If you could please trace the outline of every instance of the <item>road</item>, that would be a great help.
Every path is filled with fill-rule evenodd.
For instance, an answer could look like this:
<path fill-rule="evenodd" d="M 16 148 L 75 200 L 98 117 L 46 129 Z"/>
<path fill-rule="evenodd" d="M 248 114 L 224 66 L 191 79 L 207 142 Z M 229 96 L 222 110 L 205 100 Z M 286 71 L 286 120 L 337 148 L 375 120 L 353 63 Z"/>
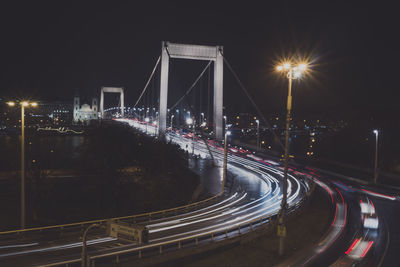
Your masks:
<path fill-rule="evenodd" d="M 193 246 L 195 242 L 202 243 L 224 239 L 228 236 L 242 234 L 270 221 L 279 212 L 282 195 L 280 186 L 283 175 L 283 169 L 280 163 L 270 159 L 262 158 L 240 148 L 229 147 L 228 162 L 229 179 L 223 195 L 218 202 L 180 214 L 144 220 L 135 222 L 144 225 L 149 229 L 149 244 L 143 245 L 108 237 L 102 229 L 93 230 L 89 235 L 88 250 L 90 256 L 100 262 L 115 261 L 117 254 L 124 252 L 125 258 L 136 258 L 140 255 L 148 256 L 169 250 L 177 249 L 176 243 L 183 247 Z M 386 267 L 394 260 L 395 248 L 400 245 L 396 239 L 390 239 L 390 233 L 396 228 L 395 223 L 388 220 L 389 212 L 386 202 L 398 208 L 398 199 L 395 194 L 387 195 L 377 192 L 370 188 L 362 188 L 357 184 L 339 178 L 334 175 L 324 173 L 302 166 L 290 166 L 288 189 L 288 203 L 292 209 L 299 205 L 309 188 L 309 181 L 313 180 L 319 186 L 323 188 L 330 197 L 332 209 L 332 224 L 323 235 L 320 242 L 300 256 L 291 259 L 290 265 L 297 266 L 309 265 L 314 266 L 351 266 L 355 264 L 374 266 L 384 263 Z M 60 235 L 59 230 L 41 232 L 33 231 L 20 237 L 13 235 L 0 235 L 0 266 L 22 266 L 54 264 L 69 261 L 79 262 L 81 249 L 81 228 L 77 227 Z M 177 132 L 170 132 L 166 137 L 168 141 L 174 142 L 190 153 L 203 158 L 208 158 L 210 149 L 217 164 L 222 166 L 223 156 L 223 148 L 212 142 L 207 143 L 199 138 Z M 131 120 L 120 120 L 151 135 L 155 134 L 156 127 Z M 377 229 L 366 227 L 365 215 L 379 222 Z M 374 207 L 374 211 L 362 212 L 363 202 L 370 208 Z"/>
<path fill-rule="evenodd" d="M 279 211 L 282 196 L 280 184 L 283 173 L 272 164 L 265 164 L 257 162 L 250 158 L 245 158 L 232 154 L 229 158 L 228 166 L 230 177 L 234 177 L 234 183 L 227 184 L 234 187 L 227 190 L 219 202 L 202 208 L 174 216 L 169 216 L 139 223 L 146 225 L 149 230 L 149 243 L 143 247 L 133 242 L 126 242 L 106 236 L 104 230 L 100 229 L 93 230 L 89 236 L 88 251 L 92 257 L 108 254 L 118 251 L 129 251 L 134 252 L 145 247 L 173 242 L 177 242 L 182 239 L 193 239 L 186 246 L 192 245 L 196 236 L 214 233 L 219 233 L 212 237 L 203 238 L 200 242 L 207 242 L 211 240 L 225 239 L 226 235 L 231 236 L 244 233 L 262 224 L 268 223 L 271 217 L 275 216 Z M 0 262 L 2 266 L 28 265 L 43 265 L 72 260 L 79 260 L 81 251 L 81 229 L 73 229 L 61 236 L 56 230 L 52 232 L 44 230 L 45 234 L 34 231 L 19 238 L 14 235 L 10 237 L 5 234 L 0 241 Z M 291 208 L 299 204 L 309 187 L 305 179 L 299 179 L 291 175 L 288 184 L 288 203 Z M 194 143 L 194 150 L 195 154 L 205 157 L 209 154 L 204 141 L 198 140 Z M 191 140 L 176 134 L 171 134 L 168 138 L 185 148 L 191 144 Z M 217 164 L 222 165 L 223 152 L 217 147 L 211 147 Z M 155 253 L 150 250 L 142 253 Z M 147 126 L 149 132 L 151 127 Z"/>

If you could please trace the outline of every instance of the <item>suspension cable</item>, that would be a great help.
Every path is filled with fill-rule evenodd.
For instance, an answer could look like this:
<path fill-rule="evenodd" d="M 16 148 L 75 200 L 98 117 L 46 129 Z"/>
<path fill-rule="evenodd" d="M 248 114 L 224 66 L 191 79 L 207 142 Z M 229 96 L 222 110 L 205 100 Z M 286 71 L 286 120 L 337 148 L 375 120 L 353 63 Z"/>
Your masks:
<path fill-rule="evenodd" d="M 249 99 L 253 106 L 255 107 L 256 111 L 261 118 L 271 131 L 274 137 L 278 142 L 283 151 L 285 148 L 284 146 L 276 134 L 272 129 L 269 123 L 261 112 L 261 111 L 256 104 L 248 92 L 239 78 L 223 54 L 222 51 L 220 51 L 224 61 L 238 83 L 241 88 Z"/>
<path fill-rule="evenodd" d="M 147 89 L 150 82 L 155 72 L 157 67 L 159 64 L 161 57 L 162 56 L 159 56 L 156 63 L 150 76 L 141 94 L 135 104 L 134 106 L 135 108 L 141 99 L 143 95 Z"/>
<path fill-rule="evenodd" d="M 191 92 L 191 91 L 203 75 L 209 66 L 211 65 L 212 61 L 209 61 L 209 62 L 197 78 L 194 82 L 181 98 L 169 109 L 173 110 L 185 97 L 186 96 Z"/>

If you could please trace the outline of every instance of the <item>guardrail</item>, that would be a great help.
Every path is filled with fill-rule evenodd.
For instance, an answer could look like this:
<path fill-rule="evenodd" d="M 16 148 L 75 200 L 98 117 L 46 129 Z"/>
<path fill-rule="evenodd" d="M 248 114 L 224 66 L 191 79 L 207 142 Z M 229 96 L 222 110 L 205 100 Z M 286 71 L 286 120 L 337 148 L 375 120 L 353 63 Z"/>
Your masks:
<path fill-rule="evenodd" d="M 271 228 L 276 224 L 274 218 L 278 215 L 276 214 L 271 214 L 262 216 L 252 220 L 216 231 L 210 231 L 200 234 L 164 242 L 126 249 L 92 256 L 88 255 L 90 263 L 90 266 L 95 266 L 95 261 L 104 260 L 107 258 L 114 259 L 114 263 L 119 263 L 121 256 L 135 256 L 139 259 L 141 259 L 144 252 L 152 251 L 159 255 L 163 253 L 163 249 L 169 249 L 174 248 L 179 250 L 183 248 L 183 243 L 185 247 L 194 246 L 198 246 L 200 242 L 213 243 L 218 237 L 225 240 L 240 236 L 244 233 L 255 231 L 256 226 L 257 227 L 265 226 Z M 80 258 L 42 265 L 41 266 L 46 267 L 67 265 L 80 262 L 81 258 Z M 295 212 L 300 210 L 299 208 L 306 200 L 310 196 L 304 195 L 298 203 L 297 203 L 288 209 L 287 214 L 292 214 Z"/>
<path fill-rule="evenodd" d="M 84 226 L 96 223 L 104 223 L 108 220 L 113 220 L 117 221 L 124 220 L 132 221 L 134 223 L 138 222 L 139 218 L 143 222 L 164 217 L 167 215 L 172 213 L 176 215 L 182 211 L 187 212 L 191 210 L 203 207 L 210 203 L 216 202 L 218 198 L 222 196 L 222 193 L 214 196 L 207 199 L 186 205 L 181 206 L 168 209 L 151 212 L 134 215 L 125 216 L 105 219 L 86 221 L 66 224 L 49 226 L 39 227 L 30 228 L 26 229 L 13 230 L 0 232 L 0 237 L 5 235 L 12 234 L 17 234 L 30 233 L 35 231 L 39 231 L 50 230 L 58 229 L 62 231 L 66 228 L 81 227 L 83 228 Z"/>

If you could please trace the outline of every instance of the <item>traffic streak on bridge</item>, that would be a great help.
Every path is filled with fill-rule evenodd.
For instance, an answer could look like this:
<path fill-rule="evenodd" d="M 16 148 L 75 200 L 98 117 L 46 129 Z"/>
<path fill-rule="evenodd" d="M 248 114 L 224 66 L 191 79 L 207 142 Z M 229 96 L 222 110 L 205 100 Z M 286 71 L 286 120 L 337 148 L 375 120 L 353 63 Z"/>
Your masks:
<path fill-rule="evenodd" d="M 103 229 L 94 230 L 89 237 L 88 246 L 90 258 L 93 262 L 113 262 L 121 260 L 132 260 L 141 257 L 150 257 L 164 252 L 227 239 L 244 234 L 264 225 L 270 225 L 279 211 L 282 196 L 281 183 L 283 174 L 281 163 L 272 159 L 263 158 L 243 149 L 229 147 L 228 160 L 228 172 L 235 175 L 236 185 L 230 192 L 226 191 L 205 205 L 185 211 L 170 213 L 166 212 L 140 217 L 126 217 L 118 220 L 145 225 L 149 231 L 149 242 L 145 245 L 118 239 L 106 235 Z M 290 166 L 291 172 L 288 183 L 288 196 L 289 212 L 295 211 L 304 201 L 313 181 L 324 190 L 331 200 L 333 214 L 332 224 L 315 247 L 300 257 L 291 259 L 294 265 L 343 264 L 364 262 L 377 263 L 382 260 L 385 252 L 385 230 L 371 199 L 365 193 L 392 201 L 397 200 L 395 196 L 384 195 L 376 192 L 347 185 L 336 179 L 332 182 L 316 170 Z M 22 232 L 17 231 L 1 234 L 0 261 L 3 266 L 26 265 L 34 265 L 55 266 L 80 262 L 81 242 L 81 229 L 96 221 L 68 226 L 30 230 Z M 189 137 L 177 130 L 167 132 L 166 138 L 197 156 L 204 158 L 208 157 L 210 149 L 218 165 L 222 165 L 224 149 L 215 142 L 205 141 L 196 135 Z M 150 135 L 156 136 L 156 126 L 147 122 L 129 119 L 118 119 L 118 121 L 128 124 Z M 105 220 L 99 222 L 105 224 Z"/>

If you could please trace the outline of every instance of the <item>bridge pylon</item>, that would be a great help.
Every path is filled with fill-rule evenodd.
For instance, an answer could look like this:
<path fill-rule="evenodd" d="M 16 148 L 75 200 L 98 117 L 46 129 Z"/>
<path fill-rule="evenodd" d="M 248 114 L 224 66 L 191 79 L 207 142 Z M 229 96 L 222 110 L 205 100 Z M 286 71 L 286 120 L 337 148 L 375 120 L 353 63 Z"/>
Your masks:
<path fill-rule="evenodd" d="M 213 109 L 214 137 L 218 140 L 222 140 L 223 136 L 223 58 L 222 54 L 223 50 L 223 46 L 207 46 L 199 45 L 179 44 L 162 41 L 161 56 L 161 66 L 160 89 L 159 114 L 158 129 L 158 134 L 160 137 L 164 136 L 166 131 L 167 113 L 168 87 L 169 63 L 169 58 L 175 58 L 197 60 L 205 60 L 214 62 L 214 94 Z"/>

